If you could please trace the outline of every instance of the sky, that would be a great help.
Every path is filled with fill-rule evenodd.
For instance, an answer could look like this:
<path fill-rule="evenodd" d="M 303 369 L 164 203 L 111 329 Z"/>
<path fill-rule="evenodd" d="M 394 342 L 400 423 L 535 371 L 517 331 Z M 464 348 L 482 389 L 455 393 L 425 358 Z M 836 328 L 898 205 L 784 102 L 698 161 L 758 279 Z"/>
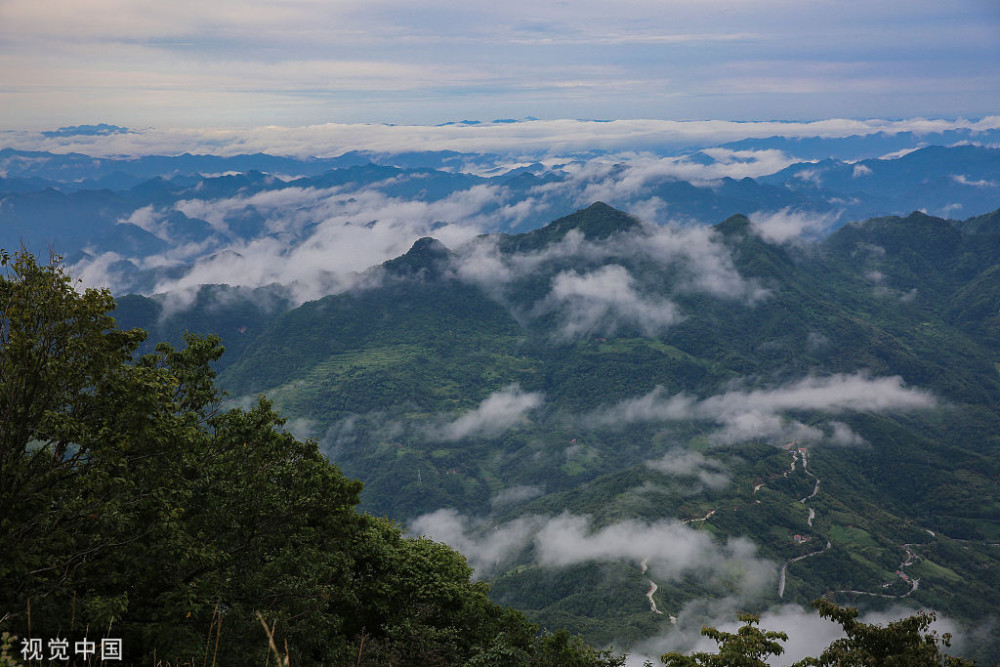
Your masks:
<path fill-rule="evenodd" d="M 139 129 L 297 127 L 329 123 L 389 123 L 427 125 L 459 120 L 533 117 L 542 119 L 809 120 L 828 118 L 980 118 L 1000 111 L 1000 2 L 987 0 L 675 0 L 447 2 L 443 0 L 212 0 L 0 0 L 0 130 L 42 130 L 71 124 L 108 122 Z"/>

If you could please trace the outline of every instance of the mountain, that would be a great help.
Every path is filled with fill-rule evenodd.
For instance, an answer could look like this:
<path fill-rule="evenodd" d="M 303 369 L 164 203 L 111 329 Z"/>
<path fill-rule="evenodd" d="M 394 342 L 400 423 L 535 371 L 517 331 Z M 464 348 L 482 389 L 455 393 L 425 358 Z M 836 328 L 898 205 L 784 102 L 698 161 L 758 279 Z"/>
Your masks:
<path fill-rule="evenodd" d="M 598 643 L 682 642 L 735 608 L 761 610 L 826 596 L 875 611 L 893 605 L 934 609 L 961 626 L 962 651 L 987 662 L 1000 655 L 998 640 L 975 632 L 998 613 L 1000 516 L 1000 359 L 997 352 L 1000 256 L 998 213 L 957 221 L 916 213 L 847 224 L 817 243 L 766 242 L 759 225 L 738 214 L 709 227 L 656 227 L 599 202 L 533 231 L 483 235 L 453 247 L 422 237 L 404 254 L 365 271 L 348 290 L 296 306 L 286 301 L 270 309 L 246 310 L 258 295 L 204 287 L 193 309 L 177 308 L 168 328 L 148 298 L 122 299 L 129 326 L 155 322 L 161 336 L 178 327 L 221 332 L 230 357 L 218 378 L 234 400 L 264 392 L 291 420 L 288 427 L 317 438 L 331 459 L 364 482 L 363 505 L 461 549 L 501 602 L 519 607 L 543 625 L 572 628 Z"/>
<path fill-rule="evenodd" d="M 843 200 L 852 218 L 891 214 L 909 207 L 951 217 L 982 213 L 995 208 L 1000 200 L 1000 149 L 980 146 L 964 145 L 952 147 L 931 146 L 910 152 L 896 159 L 868 159 L 849 163 L 830 159 L 794 165 L 759 180 L 765 184 L 782 185 L 802 194 Z"/>
<path fill-rule="evenodd" d="M 839 160 L 852 163 L 861 160 L 886 158 L 929 146 L 946 146 L 976 145 L 983 146 L 995 145 L 1000 138 L 1000 132 L 993 130 L 983 131 L 960 129 L 938 132 L 882 132 L 844 137 L 786 137 L 752 138 L 724 144 L 725 148 L 733 150 L 779 150 L 804 160 L 817 161 L 835 156 Z"/>
<path fill-rule="evenodd" d="M 369 264 L 385 261 L 425 235 L 452 238 L 478 233 L 524 234 L 598 199 L 650 222 L 708 225 L 741 213 L 754 218 L 796 218 L 816 233 L 829 233 L 847 221 L 907 214 L 914 210 L 949 218 L 986 215 L 1000 204 L 1000 149 L 976 145 L 926 146 L 896 156 L 851 161 L 835 158 L 795 162 L 770 150 L 706 149 L 686 156 L 613 158 L 602 153 L 571 155 L 563 162 L 547 157 L 448 152 L 350 152 L 337 157 L 304 159 L 260 154 L 228 156 L 192 155 L 97 158 L 77 153 L 62 154 L 0 149 L 0 247 L 15 248 L 24 243 L 37 252 L 49 249 L 73 259 L 74 271 L 122 292 L 148 293 L 227 279 L 231 274 L 257 276 L 259 266 L 274 266 L 271 275 L 245 279 L 248 287 L 298 280 L 317 284 L 350 282 L 342 263 L 313 269 L 320 275 L 283 277 L 301 270 L 288 259 L 302 254 L 337 253 L 342 245 L 365 246 Z M 768 164 L 785 168 L 763 175 Z M 221 260 L 242 257 L 243 266 Z M 367 269 L 359 262 L 346 272 Z"/>

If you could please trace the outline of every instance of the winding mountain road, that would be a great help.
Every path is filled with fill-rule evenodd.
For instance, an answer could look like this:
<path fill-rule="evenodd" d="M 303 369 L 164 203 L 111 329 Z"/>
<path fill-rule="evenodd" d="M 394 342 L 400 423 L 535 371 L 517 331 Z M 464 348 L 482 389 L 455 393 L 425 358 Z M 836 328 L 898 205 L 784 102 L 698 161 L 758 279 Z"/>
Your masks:
<path fill-rule="evenodd" d="M 657 585 L 652 579 L 648 579 L 649 587 L 646 593 L 646 596 L 649 601 L 651 611 L 656 614 L 663 615 L 662 611 L 658 609 L 653 597 L 658 589 Z M 648 559 L 643 559 L 640 564 L 641 574 L 645 574 L 648 568 Z M 672 615 L 667 615 L 672 624 L 676 624 L 677 620 L 676 616 Z"/>
<path fill-rule="evenodd" d="M 804 473 L 815 480 L 814 487 L 810 494 L 797 501 L 805 505 L 807 501 L 813 498 L 819 493 L 821 481 L 815 474 L 808 470 L 808 451 L 804 447 L 791 450 L 792 460 L 789 471 L 784 472 L 785 477 L 794 470 L 799 454 L 801 454 L 802 468 Z M 832 548 L 832 543 L 828 540 L 824 548 L 786 560 L 782 565 L 779 575 L 778 590 L 778 597 L 783 599 L 786 583 L 788 565 L 820 554 Z M 807 506 L 809 512 L 807 521 L 807 525 L 811 528 L 816 515 L 815 509 Z"/>

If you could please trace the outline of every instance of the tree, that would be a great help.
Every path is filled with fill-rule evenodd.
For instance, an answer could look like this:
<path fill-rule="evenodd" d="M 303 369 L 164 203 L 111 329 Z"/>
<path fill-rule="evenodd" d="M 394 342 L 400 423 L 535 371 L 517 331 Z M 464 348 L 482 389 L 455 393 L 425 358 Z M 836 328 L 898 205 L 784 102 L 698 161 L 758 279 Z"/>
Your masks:
<path fill-rule="evenodd" d="M 0 251 L 0 263 L 8 272 L 0 281 L 0 540 L 5 558 L 0 559 L 0 602 L 11 614 L 26 613 L 26 601 L 33 598 L 37 606 L 58 593 L 80 569 L 114 547 L 117 540 L 102 529 L 109 517 L 104 488 L 116 479 L 106 464 L 114 464 L 101 455 L 120 443 L 120 430 L 138 411 L 125 409 L 126 404 L 147 403 L 168 392 L 163 379 L 125 364 L 144 336 L 141 331 L 119 331 L 108 313 L 114 306 L 108 291 L 90 290 L 77 294 L 68 277 L 54 264 L 40 266 L 31 255 L 23 253 L 13 256 Z M 84 472 L 92 472 L 90 488 L 85 490 L 80 483 Z"/>
<path fill-rule="evenodd" d="M 809 657 L 795 663 L 792 667 L 973 667 L 974 662 L 946 655 L 941 652 L 940 646 L 950 647 L 950 635 L 946 634 L 940 637 L 934 632 L 925 632 L 936 617 L 933 613 L 920 612 L 885 626 L 861 623 L 857 619 L 859 613 L 857 608 L 843 608 L 827 600 L 819 599 L 811 604 L 822 616 L 840 624 L 847 636 L 831 643 L 818 658 Z M 739 619 L 745 623 L 734 635 L 709 627 L 702 628 L 702 634 L 713 638 L 720 644 L 718 653 L 696 653 L 689 656 L 674 652 L 663 655 L 660 661 L 674 667 L 714 666 L 756 667 L 768 665 L 763 658 L 781 655 L 785 650 L 776 640 L 787 641 L 787 634 L 779 632 L 766 632 L 754 627 L 759 621 L 758 615 L 740 614 Z"/>
<path fill-rule="evenodd" d="M 737 617 L 744 624 L 735 634 L 721 631 L 711 627 L 703 627 L 701 633 L 719 643 L 719 652 L 715 654 L 701 652 L 686 656 L 677 652 L 666 653 L 660 658 L 664 664 L 674 667 L 694 667 L 699 666 L 722 667 L 766 667 L 768 663 L 763 659 L 769 656 L 778 656 L 784 652 L 784 647 L 777 641 L 787 641 L 788 636 L 784 632 L 764 631 L 756 627 L 760 620 L 758 615 L 742 613 Z"/>
<path fill-rule="evenodd" d="M 949 648 L 951 636 L 947 633 L 939 637 L 936 632 L 925 632 L 935 619 L 935 614 L 921 611 L 901 620 L 888 623 L 885 627 L 858 621 L 858 608 L 843 608 L 830 601 L 819 599 L 812 603 L 822 617 L 835 621 L 842 626 L 847 637 L 835 641 L 817 658 L 806 658 L 796 666 L 849 667 L 960 667 L 974 665 L 971 661 L 946 655 L 941 652 L 941 645 Z"/>
<path fill-rule="evenodd" d="M 0 631 L 27 637 L 80 637 L 86 633 L 122 638 L 127 660 L 137 663 L 213 661 L 234 665 L 260 665 L 273 638 L 287 649 L 296 664 L 372 664 L 419 665 L 492 664 L 486 656 L 513 656 L 517 664 L 617 665 L 621 659 L 591 649 L 575 638 L 543 635 L 519 613 L 489 602 L 486 585 L 470 580 L 471 571 L 461 554 L 431 540 L 406 538 L 393 523 L 356 512 L 361 486 L 324 458 L 314 441 L 301 442 L 282 429 L 284 421 L 262 396 L 251 410 L 223 410 L 211 365 L 223 352 L 219 338 L 185 335 L 186 348 L 177 350 L 162 342 L 152 354 L 132 359 L 146 333 L 119 330 L 110 314 L 115 304 L 108 290 L 77 290 L 56 261 L 43 266 L 27 253 L 0 254 L 6 274 L 0 277 L 0 597 Z"/>

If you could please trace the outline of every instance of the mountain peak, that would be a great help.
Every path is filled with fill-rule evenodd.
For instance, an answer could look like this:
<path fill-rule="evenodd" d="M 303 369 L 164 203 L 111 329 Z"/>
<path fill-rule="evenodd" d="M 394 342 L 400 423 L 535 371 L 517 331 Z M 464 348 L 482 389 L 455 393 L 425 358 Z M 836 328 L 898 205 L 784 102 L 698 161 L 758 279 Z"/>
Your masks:
<path fill-rule="evenodd" d="M 536 249 L 560 241 L 571 231 L 578 230 L 586 240 L 592 241 L 605 239 L 616 233 L 628 233 L 643 226 L 639 220 L 628 214 L 612 207 L 601 201 L 597 201 L 589 206 L 556 220 L 537 230 L 509 237 L 502 246 L 523 251 Z"/>
<path fill-rule="evenodd" d="M 422 237 L 416 241 L 404 255 L 383 263 L 383 268 L 389 273 L 397 277 L 408 278 L 424 278 L 435 279 L 442 276 L 447 262 L 452 253 L 442 242 L 431 237 Z"/>
<path fill-rule="evenodd" d="M 433 259 L 442 259 L 447 258 L 450 254 L 450 250 L 440 241 L 432 237 L 420 237 L 411 247 L 411 248 L 404 256 L 409 256 Z"/>
<path fill-rule="evenodd" d="M 748 218 L 744 215 L 740 214 L 736 214 L 719 223 L 714 225 L 714 229 L 718 231 L 725 237 L 727 237 L 739 234 L 744 234 L 750 230 L 751 224 Z"/>

